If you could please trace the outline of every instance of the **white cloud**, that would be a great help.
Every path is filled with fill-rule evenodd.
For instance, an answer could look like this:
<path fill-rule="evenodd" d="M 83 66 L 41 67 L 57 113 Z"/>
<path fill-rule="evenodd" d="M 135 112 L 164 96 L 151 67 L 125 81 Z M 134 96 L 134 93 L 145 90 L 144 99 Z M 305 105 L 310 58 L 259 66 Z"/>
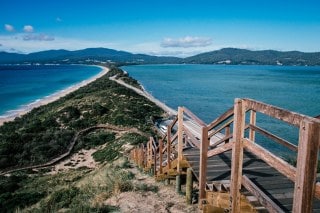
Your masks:
<path fill-rule="evenodd" d="M 6 31 L 11 32 L 15 31 L 14 30 L 14 27 L 13 26 L 9 24 L 5 24 L 4 26 Z"/>
<path fill-rule="evenodd" d="M 57 17 L 56 20 L 56 22 L 62 22 L 62 19 L 59 17 Z"/>
<path fill-rule="evenodd" d="M 52 41 L 56 39 L 52 36 L 51 36 L 44 34 L 32 34 L 30 33 L 23 36 L 23 38 L 24 41 L 32 41 L 30 40 L 39 41 Z"/>
<path fill-rule="evenodd" d="M 9 49 L 12 48 L 20 52 L 28 53 L 46 50 L 57 49 L 75 50 L 93 47 L 104 47 L 108 48 L 119 49 L 119 47 L 117 44 L 108 42 L 100 41 L 93 41 L 78 39 L 66 38 L 58 37 L 54 37 L 54 41 L 49 39 L 50 42 L 48 42 L 48 36 L 46 40 L 45 37 L 39 37 L 39 34 L 29 34 L 33 35 L 33 39 L 25 40 L 24 39 L 27 34 L 22 33 L 12 36 L 8 36 L 0 35 L 0 43 L 3 45 L 2 50 L 5 51 L 13 51 Z"/>
<path fill-rule="evenodd" d="M 25 31 L 23 32 L 30 33 L 34 31 L 34 30 L 33 26 L 29 25 L 25 25 L 23 29 Z"/>
<path fill-rule="evenodd" d="M 212 44 L 212 40 L 211 38 L 201 37 L 197 37 L 187 36 L 185 37 L 176 39 L 172 38 L 165 38 L 161 43 L 161 47 L 167 48 L 170 47 L 180 47 L 184 48 L 197 47 L 204 47 L 208 46 Z"/>

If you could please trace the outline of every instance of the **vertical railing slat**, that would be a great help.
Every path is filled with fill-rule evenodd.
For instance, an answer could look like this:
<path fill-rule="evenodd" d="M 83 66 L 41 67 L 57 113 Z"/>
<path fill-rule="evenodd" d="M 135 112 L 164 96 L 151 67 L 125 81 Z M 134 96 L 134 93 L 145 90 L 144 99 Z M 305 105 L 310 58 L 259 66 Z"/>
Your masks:
<path fill-rule="evenodd" d="M 183 158 L 182 149 L 183 151 L 183 107 L 179 107 L 178 110 L 178 158 L 177 171 L 178 173 L 181 172 L 181 162 Z"/>
<path fill-rule="evenodd" d="M 172 128 L 170 124 L 167 128 L 167 161 L 168 169 L 171 169 L 171 155 L 170 157 L 171 153 L 171 128 Z"/>
<path fill-rule="evenodd" d="M 250 112 L 250 124 L 255 126 L 256 124 L 256 111 L 252 110 Z M 249 139 L 254 142 L 255 140 L 255 130 L 251 128 L 249 130 Z"/>
<path fill-rule="evenodd" d="M 202 127 L 202 133 L 200 151 L 200 162 L 199 181 L 199 200 L 200 206 L 202 203 L 202 199 L 203 201 L 206 197 L 206 193 L 205 191 L 206 187 L 206 183 L 207 165 L 207 155 L 209 143 L 208 136 L 208 128 L 206 127 Z"/>
<path fill-rule="evenodd" d="M 241 192 L 240 194 L 242 175 L 243 153 L 243 145 L 242 138 L 244 137 L 245 115 L 245 110 L 244 101 L 240 99 L 235 99 L 234 112 L 234 123 L 233 136 L 234 144 L 232 149 L 232 153 L 231 176 L 230 194 L 231 204 L 231 211 L 234 213 L 240 213 L 240 202 Z"/>
<path fill-rule="evenodd" d="M 308 213 L 313 211 L 313 201 L 315 190 L 316 177 L 317 173 L 318 153 L 318 149 L 320 142 L 320 124 L 308 121 L 302 121 L 300 126 L 299 137 L 298 151 L 297 162 L 297 169 L 294 192 L 293 209 L 293 213 L 304 212 Z"/>

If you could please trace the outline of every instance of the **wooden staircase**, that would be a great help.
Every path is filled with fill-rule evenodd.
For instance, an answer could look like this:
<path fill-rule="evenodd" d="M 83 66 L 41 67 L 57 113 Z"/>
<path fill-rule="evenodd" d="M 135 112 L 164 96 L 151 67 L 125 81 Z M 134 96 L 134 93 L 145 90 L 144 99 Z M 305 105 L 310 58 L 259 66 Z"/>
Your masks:
<path fill-rule="evenodd" d="M 138 165 L 146 171 L 151 171 L 158 181 L 170 179 L 176 179 L 177 191 L 181 190 L 181 178 L 186 178 L 186 197 L 188 204 L 192 201 L 191 196 L 194 187 L 193 181 L 197 182 L 199 207 L 204 212 L 296 212 L 320 212 L 320 182 L 317 182 L 316 173 L 318 158 L 318 151 L 320 143 L 320 120 L 286 110 L 250 99 L 236 99 L 234 106 L 207 125 L 186 108 L 179 107 L 178 115 L 167 128 L 167 132 L 163 135 L 159 130 L 160 139 L 151 138 L 147 144 L 136 148 L 131 151 L 131 158 Z M 299 140 L 296 145 L 262 128 L 257 125 L 257 112 L 285 122 L 299 129 Z M 256 143 L 256 133 L 266 137 L 286 148 L 297 153 L 297 166 L 295 167 Z M 177 132 L 172 130 L 177 128 Z"/>

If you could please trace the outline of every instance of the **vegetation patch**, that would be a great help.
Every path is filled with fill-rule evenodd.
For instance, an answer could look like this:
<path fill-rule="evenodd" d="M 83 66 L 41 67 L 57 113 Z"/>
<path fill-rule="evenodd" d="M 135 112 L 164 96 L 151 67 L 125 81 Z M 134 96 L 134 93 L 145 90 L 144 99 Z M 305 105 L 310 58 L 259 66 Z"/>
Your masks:
<path fill-rule="evenodd" d="M 135 185 L 135 191 L 143 191 L 145 192 L 150 191 L 156 193 L 159 191 L 159 187 L 155 185 L 150 185 L 143 183 L 144 184 L 139 184 Z"/>
<path fill-rule="evenodd" d="M 88 149 L 90 149 L 97 146 L 102 145 L 106 143 L 109 143 L 115 140 L 115 133 L 106 131 L 104 130 L 96 130 L 98 131 L 91 132 L 88 134 L 84 136 L 79 139 L 77 144 L 75 148 L 77 150 L 81 148 Z"/>
<path fill-rule="evenodd" d="M 66 152 L 73 138 L 78 131 L 99 124 L 110 124 L 128 127 L 135 127 L 145 132 L 151 133 L 150 117 L 162 115 L 163 111 L 153 103 L 141 96 L 109 79 L 109 77 L 116 73 L 123 78 L 132 79 L 124 73 L 119 68 L 113 67 L 108 74 L 70 94 L 52 103 L 34 109 L 29 113 L 11 122 L 6 123 L 0 127 L 0 169 L 40 164 L 48 161 Z M 105 136 L 106 141 L 111 141 L 113 136 L 102 133 L 95 136 L 91 135 L 86 137 L 77 145 L 77 149 L 89 148 L 102 143 Z"/>

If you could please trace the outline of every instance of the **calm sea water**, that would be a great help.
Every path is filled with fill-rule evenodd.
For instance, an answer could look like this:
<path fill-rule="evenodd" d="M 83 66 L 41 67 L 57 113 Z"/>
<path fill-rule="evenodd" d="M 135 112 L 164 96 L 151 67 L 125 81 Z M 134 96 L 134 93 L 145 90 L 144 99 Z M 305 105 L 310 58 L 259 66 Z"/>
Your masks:
<path fill-rule="evenodd" d="M 26 105 L 50 95 L 54 93 L 67 88 L 73 85 L 89 78 L 97 74 L 101 71 L 101 68 L 92 66 L 72 65 L 62 65 L 58 66 L 0 66 L 0 116 L 8 116 L 16 110 L 22 108 Z"/>
<path fill-rule="evenodd" d="M 235 98 L 251 98 L 293 111 L 312 116 L 320 115 L 320 67 L 298 67 L 276 66 L 244 66 L 240 65 L 236 66 L 214 65 L 144 65 L 142 66 L 127 66 L 123 67 L 129 74 L 140 82 L 145 88 L 149 92 L 157 98 L 173 108 L 180 106 L 186 106 L 203 120 L 208 123 L 224 112 L 232 106 Z M 257 121 L 258 125 L 294 143 L 297 143 L 298 137 L 298 130 L 294 127 L 289 127 L 280 122 L 262 115 L 258 114 Z M 285 149 L 260 136 L 256 137 L 264 147 L 281 152 L 285 155 L 290 152 Z"/>

